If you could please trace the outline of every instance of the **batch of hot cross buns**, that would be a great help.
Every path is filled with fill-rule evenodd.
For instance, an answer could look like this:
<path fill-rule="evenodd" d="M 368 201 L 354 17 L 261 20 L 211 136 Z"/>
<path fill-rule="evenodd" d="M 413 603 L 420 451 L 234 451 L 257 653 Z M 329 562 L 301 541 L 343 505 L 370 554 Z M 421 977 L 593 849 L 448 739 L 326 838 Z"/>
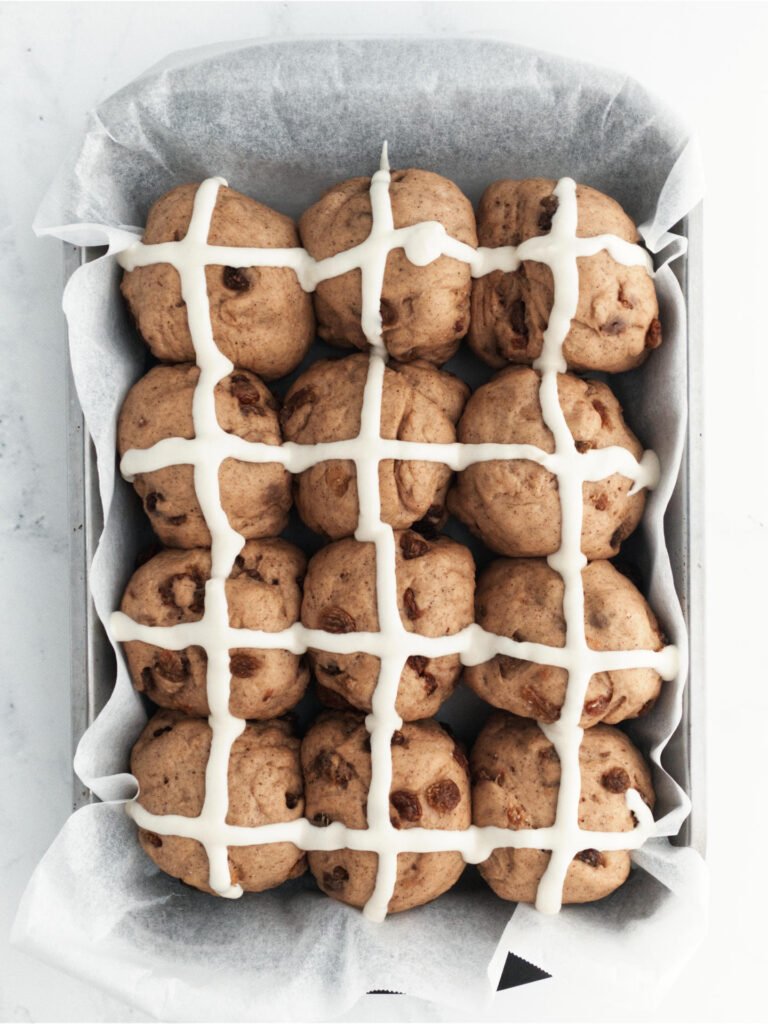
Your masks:
<path fill-rule="evenodd" d="M 380 436 L 417 445 L 473 446 L 478 459 L 387 458 L 378 463 L 379 516 L 393 529 L 398 608 L 404 630 L 426 638 L 455 637 L 474 625 L 530 651 L 565 648 L 572 628 L 564 607 L 566 580 L 556 560 L 566 528 L 555 461 L 557 444 L 541 402 L 542 366 L 557 284 L 547 262 L 524 257 L 526 241 L 555 235 L 560 204 L 553 179 L 501 180 L 488 187 L 476 210 L 455 183 L 425 169 L 392 171 L 389 192 L 394 230 L 435 221 L 465 249 L 521 248 L 520 260 L 479 275 L 468 261 L 444 253 L 422 264 L 397 247 L 388 253 L 380 294 L 380 336 L 388 354 L 380 400 Z M 389 814 L 394 829 L 547 829 L 555 823 L 561 770 L 553 735 L 567 696 L 569 668 L 503 652 L 468 665 L 459 653 L 407 656 L 396 693 Z M 361 269 L 353 265 L 308 291 L 292 267 L 209 264 L 205 271 L 212 337 L 234 368 L 215 384 L 215 415 L 226 434 L 255 445 L 317 446 L 359 436 L 369 365 Z M 365 829 L 372 760 L 368 721 L 379 676 L 379 658 L 365 650 L 329 651 L 311 644 L 306 651 L 246 646 L 229 649 L 229 713 L 247 723 L 230 748 L 227 824 L 248 827 L 305 819 L 317 827 Z M 230 626 L 275 634 L 297 625 L 336 636 L 379 631 L 376 547 L 357 538 L 362 482 L 354 459 L 328 459 L 292 473 L 283 462 L 227 457 L 218 471 L 220 502 L 230 526 L 246 539 L 225 586 Z M 638 367 L 663 340 L 650 264 L 617 260 L 608 245 L 578 259 L 578 295 L 561 348 L 563 363 L 556 385 L 558 403 L 577 453 L 624 448 L 630 462 L 640 461 L 644 448 L 625 421 L 609 377 Z M 204 808 L 211 737 L 207 651 L 195 644 L 175 650 L 134 638 L 123 645 L 133 685 L 151 704 L 151 718 L 132 751 L 131 768 L 139 783 L 138 803 L 151 814 L 196 817 Z M 118 424 L 119 455 L 195 435 L 194 408 L 200 374 L 180 274 L 167 262 L 126 270 L 121 291 L 148 350 L 148 370 L 126 396 Z M 133 485 L 160 544 L 128 580 L 120 610 L 143 627 L 171 627 L 203 619 L 211 567 L 211 532 L 192 463 L 133 473 Z M 642 519 L 647 491 L 630 477 L 618 472 L 583 482 L 581 518 L 583 633 L 589 651 L 661 651 L 666 643 L 661 626 L 637 584 L 612 561 Z M 638 823 L 626 795 L 632 789 L 653 809 L 650 768 L 619 724 L 652 711 L 663 684 L 656 667 L 628 667 L 595 672 L 586 687 L 581 715 L 579 827 L 594 832 L 630 832 Z M 295 222 L 230 187 L 219 187 L 210 221 L 209 247 L 305 250 L 318 263 L 365 244 L 373 225 L 371 178 L 357 177 L 333 186 Z M 364 849 L 304 850 L 291 841 L 229 847 L 231 883 L 258 893 L 310 870 L 323 893 L 356 907 L 365 906 L 376 884 L 377 854 Z M 404 910 L 433 900 L 456 883 L 466 864 L 459 851 L 400 852 L 390 911 Z M 566 868 L 562 902 L 600 900 L 624 882 L 630 872 L 630 852 L 584 845 Z M 532 902 L 552 854 L 531 846 L 495 848 L 478 869 L 502 899 Z M 208 856 L 198 840 L 139 827 L 142 847 L 162 871 L 211 893 Z M 578 238 L 609 236 L 637 246 L 637 227 L 616 201 L 584 184 L 575 187 Z M 149 212 L 142 243 L 151 246 L 185 239 L 199 186 L 189 183 L 159 197 Z M 468 748 L 439 720 L 442 706 L 462 685 L 488 705 L 488 718 Z M 460 350 L 489 376 L 475 389 L 444 366 Z M 281 536 L 295 515 L 319 538 L 311 557 Z M 309 692 L 324 708 L 298 730 L 293 711 Z M 484 445 L 519 446 L 532 457 L 487 458 Z M 481 572 L 467 544 L 467 528 L 487 551 Z M 316 356 L 316 338 L 347 353 Z"/>

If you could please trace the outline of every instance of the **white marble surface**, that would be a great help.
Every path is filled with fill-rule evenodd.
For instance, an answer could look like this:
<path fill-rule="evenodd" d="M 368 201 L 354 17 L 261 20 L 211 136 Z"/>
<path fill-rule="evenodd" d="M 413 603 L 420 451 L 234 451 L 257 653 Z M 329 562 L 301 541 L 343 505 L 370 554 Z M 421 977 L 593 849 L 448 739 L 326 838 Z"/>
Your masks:
<path fill-rule="evenodd" d="M 227 39 L 312 34 L 472 34 L 504 38 L 618 67 L 644 81 L 694 120 L 702 138 L 709 184 L 706 208 L 706 335 L 701 340 L 705 365 L 706 513 L 707 517 L 709 857 L 713 876 L 712 933 L 681 977 L 661 1019 L 681 1021 L 763 1020 L 764 935 L 758 920 L 767 913 L 763 866 L 767 833 L 762 797 L 766 710 L 763 580 L 767 564 L 765 447 L 767 440 L 764 393 L 767 366 L 764 303 L 768 81 L 762 46 L 768 34 L 768 8 L 764 3 L 554 4 L 543 2 L 496 4 L 125 4 L 0 4 L 0 138 L 0 302 L 4 371 L 0 377 L 2 585 L 2 702 L 0 706 L 0 775 L 4 782 L 0 836 L 0 1021 L 127 1021 L 145 1018 L 93 989 L 8 948 L 7 934 L 23 885 L 69 811 L 71 791 L 68 672 L 68 549 L 64 322 L 60 312 L 61 252 L 55 243 L 35 240 L 29 227 L 37 204 L 56 166 L 80 135 L 86 110 L 171 50 Z M 450 1015 L 412 1001 L 378 996 L 348 1015 L 348 1020 L 449 1020 Z M 613 1020 L 637 1020 L 629 1006 L 616 1008 Z M 490 1019 L 509 1019 L 511 1004 L 502 1002 Z M 751 832 L 730 830 L 751 823 Z"/>

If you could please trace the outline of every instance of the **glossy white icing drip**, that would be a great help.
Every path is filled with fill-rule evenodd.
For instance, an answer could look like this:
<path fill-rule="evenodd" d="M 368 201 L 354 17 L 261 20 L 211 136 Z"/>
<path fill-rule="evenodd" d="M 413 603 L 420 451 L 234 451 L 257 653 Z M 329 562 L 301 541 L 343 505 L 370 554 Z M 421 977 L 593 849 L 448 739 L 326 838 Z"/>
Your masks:
<path fill-rule="evenodd" d="M 569 652 L 568 682 L 559 720 L 552 725 L 539 725 L 558 753 L 561 772 L 556 811 L 556 824 L 561 832 L 537 891 L 536 907 L 551 914 L 559 910 L 567 871 L 572 859 L 584 846 L 579 821 L 581 785 L 579 753 L 584 732 L 579 725 L 590 676 L 585 657 L 589 650 L 585 634 L 582 571 L 588 562 L 580 549 L 583 520 L 583 464 L 559 402 L 557 387 L 558 374 L 566 370 L 563 345 L 578 305 L 579 275 L 575 248 L 577 221 L 576 186 L 571 180 L 559 181 L 554 193 L 559 201 L 548 238 L 553 250 L 549 261 L 554 283 L 554 299 L 547 329 L 544 333 L 542 353 L 533 366 L 541 371 L 540 402 L 544 421 L 553 434 L 556 452 L 564 462 L 558 481 L 561 516 L 561 542 L 559 550 L 548 558 L 549 565 L 561 575 L 564 584 L 563 611 L 566 627 L 565 649 Z"/>
<path fill-rule="evenodd" d="M 366 810 L 368 833 L 378 856 L 375 888 L 364 909 L 366 916 L 377 921 L 384 919 L 396 883 L 397 853 L 393 850 L 389 798 L 392 780 L 391 740 L 393 732 L 403 724 L 395 709 L 398 685 L 404 662 L 400 643 L 405 630 L 400 619 L 397 595 L 395 542 L 393 529 L 381 520 L 378 450 L 387 353 L 383 340 L 380 309 L 386 266 L 394 225 L 392 208 L 389 193 L 390 175 L 386 142 L 382 152 L 380 169 L 373 175 L 370 192 L 373 223 L 369 237 L 370 259 L 362 268 L 362 327 L 370 348 L 369 364 L 361 413 L 358 454 L 355 459 L 360 520 L 354 537 L 361 542 L 372 542 L 375 547 L 377 612 L 380 635 L 387 648 L 380 658 L 379 676 L 372 698 L 372 712 L 365 718 L 370 737 L 372 771 Z"/>
<path fill-rule="evenodd" d="M 245 462 L 273 462 L 281 464 L 292 473 L 300 473 L 320 461 L 335 459 L 356 460 L 360 451 L 359 438 L 309 445 L 286 442 L 279 447 L 253 442 L 226 433 L 223 437 L 202 443 L 199 439 L 166 438 L 145 450 L 132 449 L 126 452 L 121 462 L 121 473 L 129 482 L 139 473 L 147 473 L 168 465 L 195 464 L 200 460 L 233 458 Z M 414 460 L 443 463 L 458 471 L 476 463 L 504 459 L 535 461 L 554 474 L 558 474 L 566 463 L 561 454 L 546 452 L 532 445 L 493 443 L 432 443 L 380 438 L 377 449 L 377 459 Z M 627 449 L 614 446 L 583 453 L 583 474 L 585 480 L 601 480 L 616 472 L 635 481 L 631 493 L 646 487 L 653 488 L 659 480 L 659 464 L 654 452 L 645 451 L 639 463 Z"/>
<path fill-rule="evenodd" d="M 559 202 L 550 233 L 515 246 L 476 250 L 448 236 L 442 224 L 426 222 L 395 229 L 389 193 L 390 176 L 385 143 L 381 163 L 371 182 L 372 229 L 363 244 L 318 262 L 303 250 L 219 247 L 208 245 L 209 226 L 222 178 L 206 180 L 198 190 L 188 234 L 181 242 L 131 246 L 117 257 L 124 270 L 166 262 L 179 271 L 200 376 L 193 400 L 194 439 L 169 438 L 148 449 L 127 451 L 120 466 L 125 477 L 177 464 L 193 464 L 196 491 L 212 537 L 212 568 L 201 621 L 168 627 L 142 626 L 118 611 L 110 621 L 115 640 L 139 640 L 172 650 L 200 645 L 208 655 L 207 689 L 213 742 L 206 772 L 206 800 L 199 818 L 150 814 L 135 800 L 127 810 L 140 826 L 160 834 L 185 836 L 202 842 L 210 860 L 210 887 L 225 896 L 240 896 L 240 887 L 231 885 L 226 847 L 288 841 L 305 850 L 356 849 L 379 854 L 376 888 L 364 911 L 373 920 L 383 920 L 395 885 L 398 853 L 458 850 L 467 862 L 483 862 L 498 847 L 548 849 L 553 853 L 538 891 L 537 906 L 548 913 L 559 909 L 565 875 L 573 856 L 582 849 L 619 850 L 638 848 L 653 831 L 653 815 L 634 789 L 625 798 L 638 823 L 631 833 L 584 832 L 578 826 L 580 715 L 591 674 L 623 668 L 652 667 L 666 680 L 676 676 L 678 661 L 674 646 L 659 651 L 590 651 L 584 633 L 581 537 L 583 483 L 620 473 L 633 481 L 633 490 L 656 485 L 660 469 L 655 454 L 647 451 L 639 462 L 622 447 L 577 452 L 557 397 L 557 373 L 566 371 L 562 347 L 578 303 L 578 259 L 605 249 L 618 262 L 652 268 L 646 252 L 613 236 L 576 238 L 576 184 L 563 178 L 555 190 Z M 556 294 L 537 369 L 541 371 L 540 397 L 543 416 L 556 441 L 553 454 L 529 445 L 442 445 L 386 440 L 379 437 L 386 355 L 379 309 L 388 253 L 402 247 L 411 262 L 422 267 L 445 254 L 469 264 L 476 278 L 496 269 L 514 271 L 524 259 L 546 263 L 552 270 Z M 548 563 L 563 576 L 566 646 L 557 649 L 494 635 L 473 624 L 453 636 L 428 638 L 407 631 L 398 610 L 394 532 L 381 519 L 378 466 L 381 459 L 439 461 L 457 470 L 491 459 L 530 459 L 557 475 L 562 513 L 561 547 Z M 479 664 L 499 653 L 566 669 L 570 675 L 561 717 L 555 725 L 540 725 L 559 753 L 562 774 L 554 826 L 532 830 L 469 827 L 465 830 L 395 829 L 390 822 L 389 797 L 392 777 L 391 736 L 402 723 L 394 708 L 399 681 L 407 656 L 437 657 L 457 652 L 465 665 Z M 212 264 L 239 267 L 264 266 L 292 268 L 305 289 L 355 268 L 362 272 L 362 327 L 371 349 L 359 434 L 352 440 L 305 446 L 287 443 L 277 447 L 247 442 L 223 431 L 216 420 L 214 388 L 233 367 L 213 341 L 204 266 Z M 320 829 L 305 819 L 256 827 L 227 825 L 229 755 L 245 723 L 229 714 L 230 648 L 283 648 L 299 655 L 311 647 L 335 653 L 367 652 L 380 658 L 380 672 L 366 724 L 370 733 L 372 766 L 367 830 L 351 830 L 338 823 Z M 296 625 L 276 633 L 230 628 L 225 584 L 244 541 L 231 527 L 221 504 L 217 471 L 226 457 L 255 463 L 279 462 L 294 474 L 329 459 L 350 459 L 356 464 L 360 513 L 356 538 L 376 545 L 378 633 L 333 634 Z"/>
<path fill-rule="evenodd" d="M 218 350 L 213 337 L 204 265 L 200 265 L 194 258 L 195 249 L 206 242 L 221 180 L 212 178 L 198 189 L 186 238 L 181 244 L 181 259 L 175 264 L 180 276 L 182 298 L 186 303 L 189 327 L 200 375 L 193 396 L 193 421 L 196 438 L 203 448 L 226 435 L 218 423 L 215 406 L 215 388 L 219 381 L 233 370 L 233 364 Z M 229 805 L 228 764 L 232 745 L 245 729 L 245 723 L 229 713 L 229 655 L 226 647 L 208 641 L 205 645 L 208 660 L 206 684 L 210 713 L 211 747 L 206 769 L 205 799 L 200 816 L 201 838 L 208 857 L 211 888 L 223 896 L 234 898 L 243 894 L 240 886 L 231 884 L 227 846 L 210 840 L 205 834 L 226 820 Z M 211 533 L 211 575 L 206 584 L 202 632 L 214 639 L 230 626 L 225 585 L 244 542 L 244 538 L 231 527 L 222 505 L 219 483 L 219 463 L 209 458 L 197 460 L 194 467 L 194 487 L 204 517 Z"/>
<path fill-rule="evenodd" d="M 477 665 L 489 660 L 498 653 L 540 664 L 568 669 L 570 662 L 569 649 L 528 642 L 520 642 L 488 632 L 475 623 L 448 637 L 428 637 L 404 631 L 401 641 L 403 654 L 420 654 L 432 658 L 458 652 L 464 666 Z M 321 649 L 329 653 L 348 654 L 364 651 L 380 658 L 386 654 L 388 641 L 380 632 L 362 632 L 334 634 L 296 624 L 282 631 L 268 632 L 231 627 L 218 633 L 217 641 L 231 648 L 281 648 L 295 654 L 302 654 L 309 648 Z M 136 622 L 120 611 L 111 615 L 110 626 L 115 639 L 123 642 L 135 640 L 173 650 L 182 650 L 191 645 L 203 646 L 210 635 L 209 623 L 194 622 L 165 627 L 146 626 Z M 676 648 L 669 646 L 661 650 L 589 651 L 583 656 L 592 674 L 641 667 L 653 668 L 665 679 L 675 678 L 678 664 Z"/>

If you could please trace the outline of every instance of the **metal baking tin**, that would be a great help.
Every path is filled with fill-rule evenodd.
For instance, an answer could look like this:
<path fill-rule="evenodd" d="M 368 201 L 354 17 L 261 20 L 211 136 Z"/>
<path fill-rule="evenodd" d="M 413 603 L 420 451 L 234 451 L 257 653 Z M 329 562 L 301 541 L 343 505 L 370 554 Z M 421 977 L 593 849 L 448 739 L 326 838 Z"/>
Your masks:
<path fill-rule="evenodd" d="M 681 768 L 675 773 L 692 800 L 692 811 L 675 842 L 691 846 L 703 855 L 705 847 L 704 794 L 704 723 L 703 504 L 702 369 L 701 364 L 703 211 L 700 204 L 676 229 L 688 237 L 688 251 L 672 265 L 683 290 L 688 311 L 687 330 L 689 424 L 681 471 L 665 519 L 666 536 L 676 587 L 688 627 L 690 670 L 684 693 L 683 718 L 668 747 L 668 757 Z M 88 573 L 103 525 L 94 448 L 87 431 L 71 374 L 69 378 L 69 426 L 68 449 L 70 526 L 72 751 L 109 698 L 115 674 L 115 657 L 89 594 Z M 64 265 L 66 280 L 81 265 L 99 257 L 105 250 L 64 245 Z M 74 810 L 95 799 L 77 777 L 73 777 L 73 806 Z"/>
<path fill-rule="evenodd" d="M 688 628 L 689 644 L 689 678 L 684 690 L 682 720 L 667 748 L 665 759 L 675 764 L 675 777 L 691 797 L 692 811 L 673 842 L 705 853 L 704 786 L 704 684 L 703 469 L 701 336 L 702 332 L 702 260 L 703 214 L 701 204 L 674 229 L 688 238 L 688 251 L 672 265 L 683 290 L 687 308 L 688 431 L 680 474 L 665 519 L 665 532 L 676 587 Z M 103 526 L 95 454 L 70 372 L 68 381 L 69 397 L 68 465 L 70 525 L 71 633 L 71 725 L 73 754 L 83 733 L 93 722 L 109 698 L 115 676 L 115 656 L 96 611 L 89 591 L 89 571 Z M 498 987 L 500 991 L 548 977 L 543 971 L 509 953 Z M 64 267 L 66 280 L 80 266 L 102 255 L 106 250 L 64 246 Z M 95 796 L 73 775 L 73 810 L 96 800 Z"/>
<path fill-rule="evenodd" d="M 107 702 L 114 683 L 116 668 L 114 653 L 96 611 L 89 587 L 89 572 L 104 523 L 99 493 L 95 449 L 84 420 L 71 369 L 68 362 L 68 441 L 67 446 L 70 541 L 70 638 L 71 660 L 71 738 L 73 755 L 82 736 Z M 87 249 L 64 244 L 64 269 L 66 281 L 80 266 L 105 253 L 104 249 Z M 95 797 L 73 772 L 73 810 L 95 801 Z"/>

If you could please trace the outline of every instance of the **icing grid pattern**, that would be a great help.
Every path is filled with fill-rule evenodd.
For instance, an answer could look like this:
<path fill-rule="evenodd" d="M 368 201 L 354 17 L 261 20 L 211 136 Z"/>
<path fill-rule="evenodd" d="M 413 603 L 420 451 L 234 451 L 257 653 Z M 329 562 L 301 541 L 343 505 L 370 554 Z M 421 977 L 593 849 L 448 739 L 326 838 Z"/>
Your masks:
<path fill-rule="evenodd" d="M 243 890 L 231 882 L 227 847 L 288 841 L 305 851 L 350 848 L 378 853 L 377 884 L 364 912 L 373 920 L 383 920 L 395 885 L 398 854 L 458 850 L 467 863 L 479 863 L 500 847 L 546 849 L 553 853 L 538 888 L 536 907 L 550 914 L 559 911 L 568 866 L 582 849 L 635 850 L 654 832 L 654 816 L 634 788 L 624 797 L 636 823 L 632 832 L 592 832 L 579 828 L 581 710 L 592 673 L 651 666 L 666 680 L 676 676 L 679 658 L 673 645 L 658 651 L 592 651 L 586 643 L 581 572 L 586 563 L 581 547 L 582 483 L 619 473 L 633 480 L 635 489 L 655 486 L 660 468 L 653 452 L 645 452 L 640 462 L 619 446 L 578 453 L 557 397 L 557 375 L 567 369 L 561 349 L 577 307 L 579 284 L 577 259 L 606 249 L 617 262 L 653 269 L 646 251 L 612 235 L 577 238 L 576 185 L 570 178 L 560 179 L 554 192 L 559 201 L 549 233 L 513 246 L 475 249 L 450 237 L 437 221 L 395 229 L 389 192 L 390 175 L 385 142 L 380 167 L 371 180 L 372 229 L 364 243 L 318 262 L 302 249 L 256 249 L 208 245 L 208 234 L 222 178 L 207 179 L 198 189 L 186 238 L 148 246 L 138 241 L 117 257 L 124 270 L 166 262 L 177 269 L 200 374 L 193 398 L 194 439 L 168 438 L 147 449 L 127 451 L 120 466 L 125 477 L 178 464 L 193 464 L 195 490 L 211 534 L 211 578 L 206 582 L 203 619 L 168 627 L 143 626 L 118 611 L 110 618 L 113 635 L 119 641 L 138 640 L 176 651 L 195 644 L 206 651 L 211 749 L 207 765 L 204 806 L 198 818 L 150 814 L 134 799 L 126 810 L 142 829 L 199 840 L 208 855 L 210 887 L 224 897 L 237 898 Z M 512 271 L 525 259 L 549 265 L 554 279 L 554 300 L 541 356 L 533 365 L 541 374 L 540 397 L 543 419 L 556 441 L 553 454 L 525 444 L 432 444 L 381 439 L 380 418 L 387 353 L 382 337 L 380 302 L 388 253 L 401 247 L 412 264 L 423 267 L 444 254 L 469 264 L 474 278 L 495 270 Z M 382 459 L 438 461 L 458 471 L 478 461 L 523 458 L 537 462 L 557 476 L 561 508 L 561 547 L 547 562 L 563 577 L 566 642 L 562 649 L 498 636 L 474 624 L 451 636 L 429 638 L 407 631 L 398 611 L 394 532 L 381 518 L 378 467 Z M 539 725 L 560 756 L 561 777 L 554 825 L 544 828 L 515 830 L 486 826 L 458 830 L 396 829 L 390 821 L 391 737 L 402 723 L 394 708 L 400 675 L 409 655 L 437 657 L 457 652 L 465 665 L 479 664 L 499 653 L 568 670 L 568 685 L 559 721 Z M 359 433 L 355 439 L 304 446 L 286 442 L 279 447 L 245 441 L 222 430 L 215 414 L 214 388 L 234 367 L 214 343 L 204 267 L 214 264 L 236 267 L 274 266 L 293 269 L 305 291 L 322 281 L 358 268 L 362 278 L 362 327 L 371 349 Z M 322 828 L 305 819 L 250 827 L 227 824 L 230 749 L 247 724 L 229 713 L 230 648 L 282 648 L 299 655 L 311 647 L 334 653 L 365 652 L 380 658 L 380 672 L 366 726 L 370 734 L 372 767 L 365 829 L 349 829 L 338 821 Z M 225 585 L 245 539 L 231 527 L 221 504 L 218 472 L 227 457 L 250 462 L 278 462 L 294 474 L 331 458 L 355 461 L 360 509 L 356 540 L 375 544 L 379 632 L 339 634 L 305 628 L 299 623 L 277 633 L 230 628 Z"/>

